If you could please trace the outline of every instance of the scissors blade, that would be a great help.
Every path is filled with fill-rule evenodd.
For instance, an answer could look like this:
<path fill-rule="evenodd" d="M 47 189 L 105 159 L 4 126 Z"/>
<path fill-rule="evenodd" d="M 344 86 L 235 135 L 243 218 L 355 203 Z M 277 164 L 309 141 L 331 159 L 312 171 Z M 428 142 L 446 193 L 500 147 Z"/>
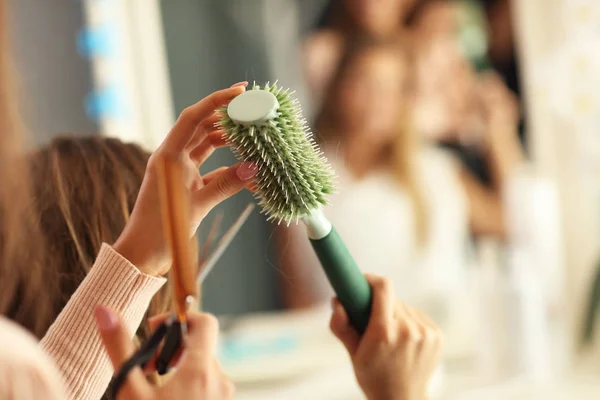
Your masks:
<path fill-rule="evenodd" d="M 213 245 L 221 227 L 221 225 L 224 215 L 225 214 L 221 211 L 214 217 L 212 222 L 211 227 L 203 247 L 200 253 L 198 260 L 198 265 L 203 265 L 210 253 L 210 249 Z"/>
<path fill-rule="evenodd" d="M 210 272 L 225 250 L 248 218 L 255 206 L 252 203 L 247 205 L 245 209 L 234 223 L 219 241 L 217 246 L 211 255 L 208 256 L 204 262 L 200 265 L 197 280 L 198 284 L 202 282 Z"/>

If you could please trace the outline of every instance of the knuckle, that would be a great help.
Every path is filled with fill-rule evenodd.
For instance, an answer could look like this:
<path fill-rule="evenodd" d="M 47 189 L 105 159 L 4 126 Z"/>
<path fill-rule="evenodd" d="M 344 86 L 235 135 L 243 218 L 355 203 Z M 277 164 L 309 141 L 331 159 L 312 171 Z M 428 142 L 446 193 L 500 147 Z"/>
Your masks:
<path fill-rule="evenodd" d="M 202 324 L 201 325 L 211 329 L 217 329 L 219 328 L 219 324 L 218 320 L 214 315 L 206 313 L 200 313 L 195 318 L 198 324 Z"/>
<path fill-rule="evenodd" d="M 207 368 L 203 367 L 196 363 L 196 364 L 190 367 L 180 371 L 183 380 L 192 382 L 203 392 L 209 388 L 211 384 L 211 373 Z"/>
<path fill-rule="evenodd" d="M 403 342 L 415 343 L 419 341 L 421 335 L 419 331 L 411 323 L 407 321 L 403 321 L 399 327 L 399 334 Z"/>
<path fill-rule="evenodd" d="M 387 293 L 392 291 L 392 281 L 388 278 L 383 277 L 373 278 L 373 285 L 375 288 L 381 292 Z"/>
<path fill-rule="evenodd" d="M 416 344 L 423 344 L 425 335 L 424 334 L 421 330 L 417 328 L 413 328 L 412 330 L 412 334 L 409 340 L 411 343 Z"/>
<path fill-rule="evenodd" d="M 187 107 L 183 109 L 180 114 L 179 117 L 180 120 L 191 120 L 193 114 L 192 109 L 191 107 Z"/>
<path fill-rule="evenodd" d="M 422 340 L 427 343 L 435 343 L 437 340 L 438 335 L 436 331 L 433 328 L 423 327 L 422 332 L 423 332 L 422 336 Z"/>
<path fill-rule="evenodd" d="M 391 345 L 395 340 L 392 330 L 385 324 L 381 322 L 375 323 L 372 330 L 374 339 L 379 343 L 386 345 Z"/>
<path fill-rule="evenodd" d="M 230 181 L 224 176 L 221 176 L 217 178 L 216 183 L 216 188 L 219 194 L 224 195 L 222 196 L 227 196 L 231 191 L 232 186 Z"/>

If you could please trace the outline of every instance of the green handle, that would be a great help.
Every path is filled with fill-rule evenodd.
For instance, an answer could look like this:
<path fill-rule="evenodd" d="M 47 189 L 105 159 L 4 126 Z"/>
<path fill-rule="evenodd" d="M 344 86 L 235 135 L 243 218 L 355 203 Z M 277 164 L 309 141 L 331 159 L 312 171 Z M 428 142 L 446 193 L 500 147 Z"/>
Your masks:
<path fill-rule="evenodd" d="M 364 333 L 370 317 L 372 297 L 371 287 L 362 273 L 342 240 L 336 230 L 332 228 L 331 232 L 323 238 L 318 240 L 311 240 L 312 245 L 333 288 L 339 300 L 348 314 L 350 321 L 360 334 Z"/>

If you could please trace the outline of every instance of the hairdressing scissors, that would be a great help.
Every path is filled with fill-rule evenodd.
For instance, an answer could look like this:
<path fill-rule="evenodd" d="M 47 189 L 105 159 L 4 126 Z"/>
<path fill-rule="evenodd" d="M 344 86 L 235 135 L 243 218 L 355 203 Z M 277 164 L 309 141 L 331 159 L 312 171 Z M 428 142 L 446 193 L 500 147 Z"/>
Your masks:
<path fill-rule="evenodd" d="M 186 314 L 197 295 L 197 291 L 191 288 L 200 286 L 248 218 L 254 208 L 254 204 L 248 204 L 241 214 L 219 241 L 211 254 L 209 250 L 219 229 L 223 214 L 218 214 L 213 220 L 209 235 L 200 254 L 198 266 L 192 284 L 180 281 L 191 271 L 192 246 L 188 236 L 189 231 L 181 225 L 189 220 L 183 196 L 178 196 L 177 192 L 183 186 L 174 184 L 179 178 L 176 171 L 169 172 L 170 166 L 165 162 L 163 168 L 159 168 L 159 181 L 164 182 L 159 185 L 165 224 L 165 230 L 171 246 L 173 259 L 172 274 L 172 282 L 175 290 L 175 312 L 159 325 L 154 332 L 142 346 L 122 366 L 113 379 L 112 392 L 114 399 L 125 381 L 127 376 L 131 370 L 138 366 L 144 369 L 154 360 L 157 373 L 164 376 L 169 370 L 169 366 L 181 349 L 183 339 L 187 331 L 187 323 Z M 187 269 L 182 272 L 182 267 Z"/>

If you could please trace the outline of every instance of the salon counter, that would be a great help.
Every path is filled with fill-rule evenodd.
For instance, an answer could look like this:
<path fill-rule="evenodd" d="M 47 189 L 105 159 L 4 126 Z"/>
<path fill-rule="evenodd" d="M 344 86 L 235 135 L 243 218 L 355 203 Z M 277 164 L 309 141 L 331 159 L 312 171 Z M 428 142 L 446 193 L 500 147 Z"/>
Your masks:
<path fill-rule="evenodd" d="M 235 398 L 241 400 L 297 400 L 311 398 L 325 400 L 351 400 L 364 398 L 355 380 L 346 351 L 327 329 L 331 310 L 327 307 L 308 311 L 259 314 L 236 318 L 223 318 L 221 322 L 222 334 L 219 357 L 225 371 L 236 384 L 237 392 Z M 568 376 L 551 384 L 538 384 L 517 381 L 495 382 L 484 382 L 476 377 L 476 368 L 466 362 L 448 359 L 431 382 L 431 399 L 478 400 L 482 399 L 501 400 L 542 399 L 546 400 L 589 399 L 600 399 L 600 378 L 600 371 L 581 366 Z"/>

